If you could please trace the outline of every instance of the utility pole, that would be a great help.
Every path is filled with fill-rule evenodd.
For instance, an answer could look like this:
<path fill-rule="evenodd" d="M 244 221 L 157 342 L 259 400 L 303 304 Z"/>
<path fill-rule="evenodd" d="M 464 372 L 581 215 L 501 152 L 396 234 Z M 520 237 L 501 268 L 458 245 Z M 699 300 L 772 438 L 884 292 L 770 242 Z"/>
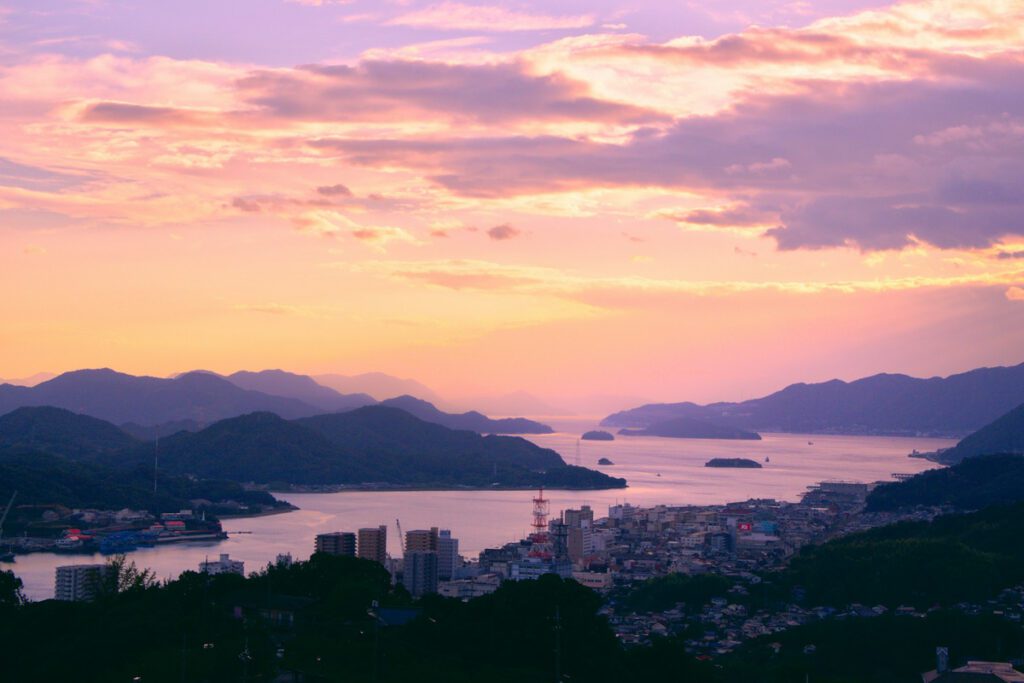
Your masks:
<path fill-rule="evenodd" d="M 373 682 L 376 683 L 379 679 L 380 660 L 379 645 L 380 618 L 378 610 L 379 604 L 378 600 L 373 600 L 371 604 L 371 608 L 367 613 L 374 618 L 374 637 L 373 660 Z"/>
<path fill-rule="evenodd" d="M 555 607 L 554 629 L 555 641 L 555 683 L 561 683 L 562 679 L 561 670 L 561 629 L 560 608 L 557 604 Z"/>
<path fill-rule="evenodd" d="M 186 635 L 184 632 L 182 635 L 181 662 L 180 675 L 180 683 L 186 683 Z"/>

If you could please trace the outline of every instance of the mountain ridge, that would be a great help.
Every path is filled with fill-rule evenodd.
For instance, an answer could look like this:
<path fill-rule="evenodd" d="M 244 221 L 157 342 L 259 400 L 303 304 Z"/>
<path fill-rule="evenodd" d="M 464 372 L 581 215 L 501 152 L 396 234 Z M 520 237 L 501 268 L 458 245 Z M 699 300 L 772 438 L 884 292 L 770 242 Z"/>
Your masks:
<path fill-rule="evenodd" d="M 605 427 L 646 427 L 656 422 L 679 417 L 687 417 L 755 431 L 769 432 L 952 436 L 963 436 L 985 425 L 1024 402 L 1024 367 L 1024 363 L 1014 366 L 976 369 L 946 377 L 916 378 L 904 374 L 880 373 L 848 382 L 835 379 L 819 383 L 795 383 L 766 396 L 741 402 L 719 402 L 702 405 L 691 402 L 649 404 L 611 414 L 600 422 Z"/>
<path fill-rule="evenodd" d="M 379 405 L 398 408 L 415 416 L 422 420 L 442 425 L 451 429 L 476 431 L 480 433 L 501 434 L 548 434 L 554 431 L 550 426 L 524 418 L 504 418 L 492 419 L 475 410 L 459 414 L 441 411 L 427 401 L 408 395 L 404 395 L 382 401 Z"/>
<path fill-rule="evenodd" d="M 221 420 L 196 432 L 183 431 L 160 439 L 159 444 L 137 440 L 114 425 L 92 417 L 48 406 L 22 408 L 0 417 L 0 452 L 41 452 L 76 463 L 91 464 L 125 472 L 151 469 L 158 448 L 161 472 L 197 480 L 309 487 L 357 486 L 445 488 L 532 487 L 595 489 L 624 487 L 626 482 L 596 471 L 568 465 L 558 453 L 516 436 L 481 435 L 470 430 L 454 430 L 418 418 L 396 407 L 368 406 L 349 411 L 288 420 L 270 412 L 256 412 Z"/>
<path fill-rule="evenodd" d="M 12 385 L 0 385 L 0 415 L 21 407 L 54 406 L 117 424 L 134 423 L 145 426 L 181 420 L 193 420 L 204 424 L 235 415 L 266 409 L 291 418 L 317 414 L 318 409 L 299 400 L 243 389 L 211 373 L 189 372 L 170 379 L 146 376 L 135 376 L 104 368 L 71 371 L 33 387 L 16 387 Z"/>

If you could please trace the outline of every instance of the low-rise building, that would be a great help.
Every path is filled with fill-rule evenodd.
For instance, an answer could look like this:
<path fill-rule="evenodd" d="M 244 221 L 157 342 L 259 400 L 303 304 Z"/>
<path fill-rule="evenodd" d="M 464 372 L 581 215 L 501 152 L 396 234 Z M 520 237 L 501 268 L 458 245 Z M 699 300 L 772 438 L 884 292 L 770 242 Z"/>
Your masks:
<path fill-rule="evenodd" d="M 244 576 L 244 561 L 231 560 L 228 553 L 222 553 L 216 561 L 205 560 L 199 564 L 199 572 L 213 575 L 229 573 L 233 573 Z"/>

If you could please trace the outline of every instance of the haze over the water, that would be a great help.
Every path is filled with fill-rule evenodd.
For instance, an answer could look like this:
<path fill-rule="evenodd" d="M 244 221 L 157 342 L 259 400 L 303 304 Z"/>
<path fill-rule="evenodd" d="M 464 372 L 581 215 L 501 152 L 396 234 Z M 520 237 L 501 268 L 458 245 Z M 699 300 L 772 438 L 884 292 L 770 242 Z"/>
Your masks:
<path fill-rule="evenodd" d="M 528 392 L 548 405 L 580 412 L 584 397 L 612 395 L 595 413 L 648 400 L 738 400 L 768 393 L 794 381 L 852 379 L 882 371 L 928 376 L 1019 362 L 1024 342 L 1024 86 L 1024 5 L 1017 1 L 728 0 L 712 3 L 395 1 L 248 0 L 244 9 L 226 2 L 131 3 L 19 0 L 0 6 L 0 283 L 0 376 L 15 378 L 92 366 L 163 376 L 198 367 L 223 373 L 277 367 L 308 374 L 382 372 L 416 380 L 454 401 Z"/>

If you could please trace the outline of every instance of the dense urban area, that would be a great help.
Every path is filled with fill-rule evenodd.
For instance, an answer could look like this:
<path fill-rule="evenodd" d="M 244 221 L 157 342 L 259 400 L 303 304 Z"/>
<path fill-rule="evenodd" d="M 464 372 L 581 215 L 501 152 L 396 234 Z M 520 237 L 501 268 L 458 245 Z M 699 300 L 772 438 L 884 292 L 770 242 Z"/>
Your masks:
<path fill-rule="evenodd" d="M 313 556 L 304 562 L 282 553 L 267 567 L 248 567 L 224 553 L 165 585 L 127 559 L 133 543 L 208 531 L 212 524 L 183 511 L 150 519 L 145 513 L 77 511 L 78 520 L 146 526 L 143 531 L 114 531 L 97 543 L 112 555 L 106 563 L 66 564 L 55 571 L 55 600 L 18 607 L 16 580 L 8 573 L 4 609 L 19 611 L 30 627 L 38 610 L 98 624 L 127 613 L 128 623 L 152 609 L 170 620 L 153 632 L 162 644 L 135 661 L 143 680 L 405 680 L 420 648 L 436 646 L 430 658 L 457 680 L 483 664 L 457 660 L 465 629 L 497 629 L 494 617 L 520 622 L 525 631 L 510 635 L 511 624 L 500 626 L 504 639 L 529 640 L 521 673 L 524 680 L 615 680 L 614 671 L 646 670 L 673 680 L 792 680 L 793 672 L 816 673 L 814 680 L 859 680 L 835 675 L 836 656 L 843 655 L 842 670 L 859 671 L 857 648 L 886 647 L 881 640 L 897 631 L 917 643 L 874 664 L 898 680 L 974 667 L 1005 681 L 1024 680 L 1012 667 L 1023 645 L 1024 584 L 1015 534 L 1019 529 L 1020 508 L 999 506 L 964 515 L 961 502 L 978 482 L 998 473 L 1008 490 L 1019 486 L 1024 469 L 1021 456 L 992 456 L 886 485 L 826 481 L 809 489 L 797 503 L 758 499 L 711 506 L 610 506 L 602 516 L 587 506 L 551 514 L 544 490 L 523 499 L 534 530 L 527 538 L 464 559 L 454 530 L 431 528 L 404 531 L 400 558 L 387 555 L 388 525 L 320 534 L 310 540 Z M 1005 566 L 979 566 L 980 550 L 995 539 L 1011 558 Z M 913 499 L 921 478 L 930 478 L 931 504 L 900 504 Z M 53 662 L 17 680 L 48 680 L 66 664 Z M 149 668 L 179 649 L 176 667 Z M 345 664 L 341 653 L 358 651 L 363 660 Z M 969 540 L 964 548 L 948 544 L 949 534 Z M 90 641 L 96 635 L 76 632 L 71 641 Z M 944 537 L 942 549 L 927 543 L 928 536 Z M 949 491 L 950 471 L 956 471 L 956 492 Z M 226 659 L 216 647 L 237 649 Z M 931 569 L 921 564 L 934 561 L 945 566 Z M 91 535 L 77 528 L 78 541 Z M 60 630 L 76 631 L 69 621 Z"/>

